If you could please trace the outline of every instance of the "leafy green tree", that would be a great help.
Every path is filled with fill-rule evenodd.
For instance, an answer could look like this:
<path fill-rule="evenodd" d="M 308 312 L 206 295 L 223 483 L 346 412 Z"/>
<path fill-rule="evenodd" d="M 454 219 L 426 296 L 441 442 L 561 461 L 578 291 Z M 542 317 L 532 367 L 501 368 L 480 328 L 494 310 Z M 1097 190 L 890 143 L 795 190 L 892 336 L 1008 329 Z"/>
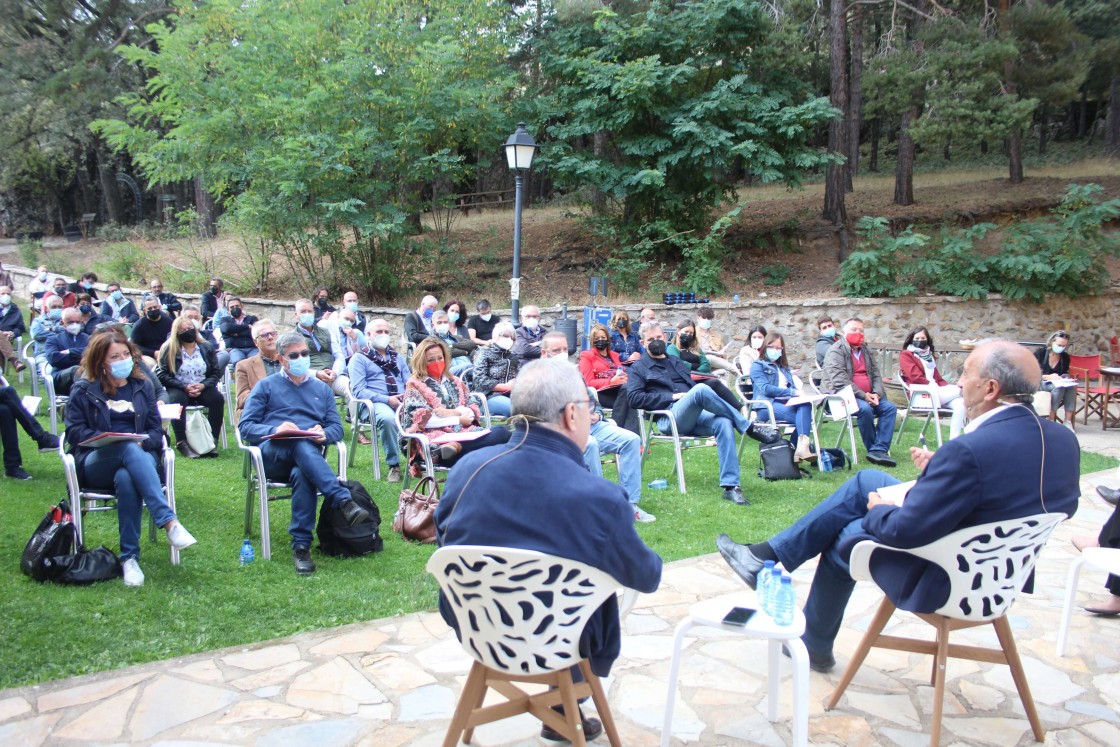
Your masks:
<path fill-rule="evenodd" d="M 146 91 L 124 97 L 131 118 L 99 121 L 97 128 L 115 147 L 129 152 L 150 179 L 166 182 L 199 176 L 225 204 L 229 223 L 264 238 L 287 263 L 298 286 L 357 284 L 370 296 L 392 297 L 409 273 L 415 217 L 429 201 L 423 189 L 437 177 L 454 183 L 470 172 L 463 153 L 490 152 L 500 158 L 496 144 L 509 127 L 506 111 L 516 79 L 505 65 L 511 39 L 508 6 L 462 0 L 275 0 L 265 3 L 220 0 L 199 4 L 183 1 L 176 22 L 151 27 L 159 49 L 125 48 L 125 58 L 153 75 Z"/>
<path fill-rule="evenodd" d="M 1066 5 L 1078 30 L 1087 39 L 1083 45 L 1088 54 L 1090 67 L 1082 91 L 1082 110 L 1079 130 L 1083 133 L 1089 129 L 1084 105 L 1089 97 L 1098 100 L 1107 100 L 1107 107 L 1104 122 L 1104 146 L 1106 154 L 1120 157 L 1120 0 L 1066 0 Z"/>

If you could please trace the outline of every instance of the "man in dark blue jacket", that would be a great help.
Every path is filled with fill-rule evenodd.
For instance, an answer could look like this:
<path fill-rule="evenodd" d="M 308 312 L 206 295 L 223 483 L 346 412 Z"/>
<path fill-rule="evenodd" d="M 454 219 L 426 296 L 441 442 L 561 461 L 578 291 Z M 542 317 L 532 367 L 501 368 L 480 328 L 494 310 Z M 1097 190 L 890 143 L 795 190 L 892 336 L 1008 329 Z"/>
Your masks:
<path fill-rule="evenodd" d="M 63 309 L 62 318 L 63 329 L 55 334 L 47 338 L 45 348 L 46 357 L 52 368 L 59 372 L 79 364 L 90 337 L 87 333 L 83 332 L 84 325 L 80 310 L 75 306 Z"/>
<path fill-rule="evenodd" d="M 534 362 L 522 369 L 511 393 L 512 414 L 527 416 L 529 424 L 519 423 L 507 444 L 480 449 L 461 458 L 451 471 L 435 515 L 439 545 L 482 545 L 533 550 L 571 559 L 601 569 L 622 585 L 648 594 L 658 589 L 663 561 L 639 537 L 634 527 L 634 514 L 624 490 L 618 485 L 588 473 L 582 455 L 590 430 L 591 401 L 578 371 L 564 359 L 555 358 Z M 611 595 L 588 621 L 581 636 L 580 651 L 589 658 L 592 670 L 599 676 L 607 676 L 620 651 L 620 624 L 616 595 Z M 584 719 L 585 739 L 592 739 L 602 728 L 596 719 Z M 439 610 L 450 626 L 457 627 L 450 605 L 441 595 Z M 545 725 L 541 735 L 554 740 L 557 734 Z"/>
<path fill-rule="evenodd" d="M 900 481 L 878 470 L 862 470 L 787 530 L 762 543 L 742 546 L 723 534 L 717 540 L 718 549 L 735 572 L 754 589 L 757 574 L 767 559 L 777 560 L 790 572 L 820 553 L 821 557 L 805 607 L 806 631 L 803 637 L 814 671 L 828 671 L 836 664 L 831 650 L 855 583 L 849 574 L 847 558 L 856 541 L 868 538 L 901 550 L 920 547 L 963 528 L 1042 513 L 1075 513 L 1079 495 L 1079 447 L 1076 437 L 1065 428 L 1040 419 L 1028 405 L 1039 386 L 1041 374 L 1033 355 L 1017 343 L 1001 340 L 979 345 L 967 359 L 959 383 L 970 420 L 962 436 L 947 442 L 934 453 L 914 447 L 910 454 L 922 473 L 900 506 L 882 500 L 877 490 Z M 898 608 L 919 613 L 935 611 L 948 600 L 949 582 L 943 570 L 912 555 L 879 550 L 872 556 L 871 569 L 875 581 Z"/>

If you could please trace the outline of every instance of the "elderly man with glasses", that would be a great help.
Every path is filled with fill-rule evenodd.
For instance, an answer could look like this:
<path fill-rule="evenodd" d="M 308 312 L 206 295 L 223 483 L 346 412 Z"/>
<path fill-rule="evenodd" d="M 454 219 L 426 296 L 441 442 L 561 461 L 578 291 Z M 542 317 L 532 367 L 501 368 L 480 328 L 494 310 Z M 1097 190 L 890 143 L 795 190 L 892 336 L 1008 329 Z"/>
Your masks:
<path fill-rule="evenodd" d="M 164 291 L 162 281 L 158 279 L 153 279 L 149 285 L 149 291 L 145 292 L 143 299 L 145 301 L 149 298 L 154 298 L 159 302 L 161 311 L 167 314 L 172 319 L 176 318 L 182 311 L 182 303 L 178 300 L 174 294 Z"/>
<path fill-rule="evenodd" d="M 239 422 L 242 411 L 252 390 L 258 382 L 266 377 L 279 372 L 281 367 L 276 347 L 278 334 L 275 323 L 268 318 L 255 323 L 251 330 L 252 339 L 259 354 L 239 361 L 234 368 L 236 403 L 235 422 Z"/>
<path fill-rule="evenodd" d="M 309 552 L 315 525 L 318 493 L 333 504 L 352 527 L 368 519 L 369 513 L 354 502 L 348 489 L 342 485 L 328 464 L 322 450 L 324 444 L 343 440 L 343 428 L 330 386 L 311 375 L 310 354 L 305 336 L 299 332 L 287 332 L 277 339 L 276 348 L 279 353 L 280 373 L 266 377 L 254 387 L 246 402 L 238 424 L 239 433 L 246 443 L 260 446 L 267 479 L 292 483 L 292 517 L 289 529 L 292 539 L 293 556 L 297 575 L 311 575 L 317 570 Z"/>

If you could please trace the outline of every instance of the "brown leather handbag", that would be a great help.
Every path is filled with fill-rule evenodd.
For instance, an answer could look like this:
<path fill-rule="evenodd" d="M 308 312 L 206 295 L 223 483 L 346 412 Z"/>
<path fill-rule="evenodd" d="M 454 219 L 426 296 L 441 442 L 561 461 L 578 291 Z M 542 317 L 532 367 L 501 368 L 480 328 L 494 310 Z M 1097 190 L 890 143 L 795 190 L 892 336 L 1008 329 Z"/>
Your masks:
<path fill-rule="evenodd" d="M 434 514 L 440 499 L 440 492 L 438 484 L 433 477 L 426 476 L 412 489 L 401 490 L 398 509 L 393 518 L 393 530 L 401 535 L 404 539 L 425 544 L 432 544 L 436 542 L 436 531 Z"/>

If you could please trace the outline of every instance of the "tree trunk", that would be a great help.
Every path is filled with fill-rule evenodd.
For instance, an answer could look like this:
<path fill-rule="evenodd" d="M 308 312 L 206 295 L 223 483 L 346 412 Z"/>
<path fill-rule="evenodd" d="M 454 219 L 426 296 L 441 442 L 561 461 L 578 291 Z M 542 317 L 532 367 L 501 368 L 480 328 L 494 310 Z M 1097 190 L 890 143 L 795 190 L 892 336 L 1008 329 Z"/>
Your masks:
<path fill-rule="evenodd" d="M 206 190 L 200 177 L 194 177 L 194 197 L 195 209 L 198 216 L 198 227 L 201 233 L 207 237 L 212 238 L 216 236 L 215 223 L 215 206 L 213 196 Z"/>
<path fill-rule="evenodd" d="M 1011 183 L 1016 184 L 1021 183 L 1024 178 L 1023 172 L 1022 151 L 1022 130 L 1015 130 L 1009 135 L 1008 142 L 1009 168 L 1009 179 Z"/>
<path fill-rule="evenodd" d="M 1115 74 L 1111 80 L 1110 91 L 1105 130 L 1105 154 L 1111 157 L 1120 157 L 1120 74 Z"/>
<path fill-rule="evenodd" d="M 987 139 L 982 139 L 980 142 L 980 153 L 985 156 L 989 150 L 989 145 Z"/>
<path fill-rule="evenodd" d="M 895 179 L 895 188 L 894 203 L 900 205 L 909 205 L 914 204 L 913 179 L 914 144 L 909 131 L 910 125 L 918 115 L 918 111 L 915 107 L 902 114 L 898 143 L 898 154 Z"/>
<path fill-rule="evenodd" d="M 878 173 L 879 169 L 878 164 L 880 137 L 880 117 L 875 117 L 871 122 L 871 141 L 869 159 L 869 171 L 873 173 Z"/>
<path fill-rule="evenodd" d="M 1085 138 L 1088 128 L 1088 115 L 1087 92 L 1086 87 L 1083 85 L 1080 92 L 1080 97 L 1077 112 L 1077 122 L 1076 137 L 1080 140 Z"/>
<path fill-rule="evenodd" d="M 110 160 L 106 154 L 98 153 L 98 176 L 106 208 L 105 220 L 111 223 L 122 224 L 123 204 L 119 188 L 116 181 L 114 164 Z"/>
<path fill-rule="evenodd" d="M 1023 182 L 1022 145 L 1022 130 L 1015 130 L 1010 135 L 1008 141 L 1009 165 L 1009 178 L 1011 183 L 1015 184 Z M 998 23 L 1000 35 L 1005 41 L 1011 39 L 1010 22 L 1009 16 L 1011 0 L 999 0 L 998 13 Z M 1017 88 L 1013 81 L 1014 61 L 1008 60 L 1004 65 L 1004 90 L 1007 96 L 1016 96 Z"/>
<path fill-rule="evenodd" d="M 590 202 L 594 215 L 604 215 L 607 211 L 607 199 L 605 193 L 597 187 L 592 186 L 590 194 Z M 608 133 L 605 131 L 599 131 L 594 133 L 593 138 L 593 150 L 594 154 L 597 159 L 605 159 L 608 151 Z"/>
<path fill-rule="evenodd" d="M 848 152 L 848 177 L 849 191 L 851 191 L 851 179 L 859 173 L 861 131 L 862 127 L 862 101 L 863 35 L 864 18 L 862 6 L 857 5 L 853 7 L 850 34 L 851 61 L 850 100 L 850 114 L 848 126 L 849 147 Z"/>
<path fill-rule="evenodd" d="M 830 103 L 840 111 L 840 116 L 830 122 L 828 133 L 828 148 L 830 152 L 843 154 L 847 149 L 846 120 L 850 113 L 849 108 L 847 62 L 847 32 L 844 0 L 830 0 L 830 56 Z M 825 199 L 823 216 L 835 225 L 842 226 L 847 220 L 845 198 L 847 168 L 845 163 L 831 165 L 827 168 Z"/>

